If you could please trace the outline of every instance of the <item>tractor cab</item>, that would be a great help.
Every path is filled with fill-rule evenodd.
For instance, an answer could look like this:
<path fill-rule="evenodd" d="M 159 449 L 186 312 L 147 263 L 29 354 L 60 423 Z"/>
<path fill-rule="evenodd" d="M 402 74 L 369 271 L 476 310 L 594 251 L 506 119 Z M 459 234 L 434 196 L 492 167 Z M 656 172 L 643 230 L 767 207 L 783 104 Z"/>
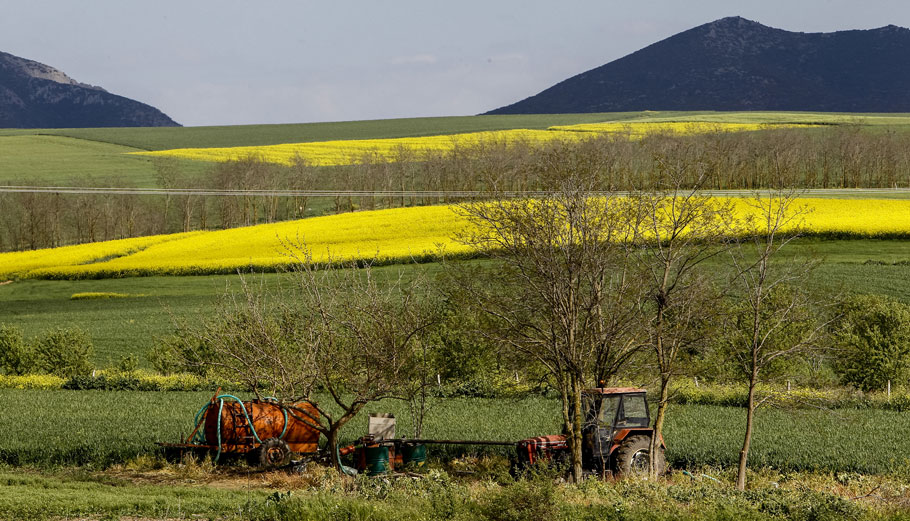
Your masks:
<path fill-rule="evenodd" d="M 583 431 L 583 459 L 587 468 L 599 473 L 616 472 L 622 474 L 644 470 L 637 467 L 647 467 L 650 453 L 648 447 L 654 430 L 650 428 L 650 419 L 645 390 L 636 388 L 595 388 L 584 391 L 585 408 L 587 415 Z"/>
<path fill-rule="evenodd" d="M 605 477 L 623 477 L 631 475 L 648 475 L 651 464 L 651 441 L 653 436 L 645 390 L 637 388 L 601 388 L 584 390 L 583 397 L 586 416 L 582 431 L 582 466 L 585 471 Z M 569 452 L 566 434 L 535 437 L 517 442 L 517 466 L 523 467 L 541 460 L 564 462 L 568 460 Z M 665 447 L 662 438 L 657 445 L 655 466 L 658 474 L 663 474 L 666 468 L 664 456 Z"/>

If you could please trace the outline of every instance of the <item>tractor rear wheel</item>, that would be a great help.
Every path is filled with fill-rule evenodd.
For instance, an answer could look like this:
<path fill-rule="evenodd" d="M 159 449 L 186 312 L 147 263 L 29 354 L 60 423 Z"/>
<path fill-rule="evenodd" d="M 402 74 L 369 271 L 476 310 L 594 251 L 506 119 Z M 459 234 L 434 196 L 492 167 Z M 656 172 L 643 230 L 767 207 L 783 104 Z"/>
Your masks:
<path fill-rule="evenodd" d="M 616 476 L 622 478 L 635 476 L 640 477 L 645 477 L 649 475 L 651 457 L 650 452 L 651 437 L 646 435 L 635 435 L 625 439 L 621 445 L 616 451 L 614 466 Z M 666 464 L 663 447 L 659 447 L 657 451 L 657 475 L 663 475 L 666 471 Z"/>
<path fill-rule="evenodd" d="M 262 468 L 273 468 L 285 465 L 290 461 L 291 452 L 286 442 L 277 438 L 270 438 L 263 441 L 260 446 L 250 452 L 250 457 L 249 462 L 251 466 L 256 466 Z"/>

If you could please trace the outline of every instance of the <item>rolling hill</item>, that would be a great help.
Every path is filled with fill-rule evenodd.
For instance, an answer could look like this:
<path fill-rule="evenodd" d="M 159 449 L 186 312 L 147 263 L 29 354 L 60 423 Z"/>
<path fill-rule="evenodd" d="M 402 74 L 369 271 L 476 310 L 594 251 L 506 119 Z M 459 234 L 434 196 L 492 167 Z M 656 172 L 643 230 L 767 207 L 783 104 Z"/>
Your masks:
<path fill-rule="evenodd" d="M 728 17 L 687 30 L 619 59 L 577 75 L 519 102 L 493 110 L 487 114 L 531 114 L 603 112 L 649 110 L 788 110 L 834 112 L 910 112 L 910 30 L 892 25 L 876 29 L 817 33 L 792 32 L 769 27 L 740 17 Z"/>

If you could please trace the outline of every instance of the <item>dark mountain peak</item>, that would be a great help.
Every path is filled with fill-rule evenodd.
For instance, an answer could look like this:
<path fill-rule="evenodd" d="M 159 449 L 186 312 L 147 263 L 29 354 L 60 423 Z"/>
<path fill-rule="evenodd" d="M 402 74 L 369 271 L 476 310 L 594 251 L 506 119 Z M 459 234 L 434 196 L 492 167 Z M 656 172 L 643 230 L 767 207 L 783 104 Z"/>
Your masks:
<path fill-rule="evenodd" d="M 876 29 L 817 33 L 794 32 L 770 27 L 739 16 L 731 16 L 707 23 L 669 37 L 624 57 L 568 79 L 537 95 L 488 113 L 493 114 L 601 112 L 647 110 L 792 110 L 860 112 L 910 112 L 910 30 L 892 25 Z"/>
<path fill-rule="evenodd" d="M 145 126 L 179 126 L 176 122 L 154 107 L 120 96 L 109 93 L 100 87 L 78 82 L 60 70 L 39 62 L 0 52 L 0 128 L 43 128 Z"/>
<path fill-rule="evenodd" d="M 679 34 L 673 37 L 696 39 L 706 48 L 725 49 L 732 52 L 743 53 L 748 53 L 777 44 L 789 33 L 783 30 L 772 28 L 751 20 L 737 16 L 720 19 L 697 27 Z"/>
<path fill-rule="evenodd" d="M 732 29 L 755 28 L 764 28 L 768 29 L 770 28 L 756 21 L 750 20 L 740 16 L 729 16 L 704 24 L 702 27 Z"/>

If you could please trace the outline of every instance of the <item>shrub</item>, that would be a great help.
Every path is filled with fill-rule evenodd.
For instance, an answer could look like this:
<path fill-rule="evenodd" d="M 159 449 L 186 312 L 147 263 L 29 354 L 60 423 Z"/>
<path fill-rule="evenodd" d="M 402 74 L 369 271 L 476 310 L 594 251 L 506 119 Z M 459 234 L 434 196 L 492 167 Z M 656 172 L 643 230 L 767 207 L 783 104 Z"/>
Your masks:
<path fill-rule="evenodd" d="M 181 372 L 193 374 L 203 378 L 207 377 L 209 362 L 215 358 L 212 349 L 202 343 L 193 335 L 183 331 L 183 335 L 173 335 L 157 340 L 156 344 L 149 351 L 146 357 L 157 371 L 165 375 Z"/>
<path fill-rule="evenodd" d="M 0 368 L 8 375 L 23 375 L 32 371 L 34 364 L 34 357 L 32 351 L 25 343 L 22 332 L 19 328 L 3 325 L 0 328 Z"/>
<path fill-rule="evenodd" d="M 856 296 L 845 301 L 840 307 L 837 320 L 833 325 L 835 343 L 840 352 L 834 363 L 835 370 L 845 384 L 853 385 L 864 391 L 875 391 L 884 389 L 888 381 L 904 382 L 910 372 L 910 306 L 891 298 L 882 296 Z"/>
<path fill-rule="evenodd" d="M 57 329 L 46 333 L 37 340 L 34 349 L 38 369 L 50 374 L 66 378 L 92 373 L 92 366 L 90 362 L 93 352 L 93 346 L 91 340 L 85 332 L 77 328 L 71 329 Z"/>
<path fill-rule="evenodd" d="M 545 521 L 557 518 L 559 511 L 557 502 L 558 496 L 553 480 L 549 479 L 521 480 L 510 486 L 503 487 L 489 497 L 486 503 L 482 505 L 482 513 L 489 519 L 505 521 Z"/>

